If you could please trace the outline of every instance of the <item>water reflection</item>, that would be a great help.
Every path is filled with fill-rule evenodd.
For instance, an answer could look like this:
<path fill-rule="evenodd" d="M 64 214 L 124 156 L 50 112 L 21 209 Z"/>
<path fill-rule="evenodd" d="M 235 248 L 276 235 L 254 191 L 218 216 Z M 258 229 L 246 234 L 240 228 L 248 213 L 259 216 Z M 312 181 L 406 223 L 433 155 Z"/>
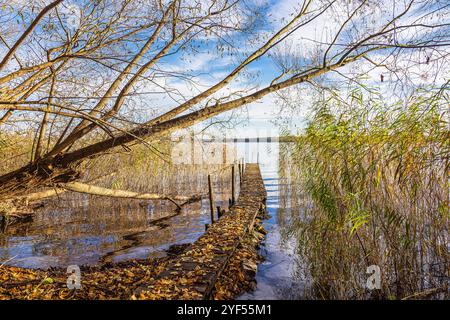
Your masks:
<path fill-rule="evenodd" d="M 265 244 L 261 250 L 261 254 L 265 257 L 265 261 L 259 265 L 256 278 L 257 286 L 255 291 L 243 294 L 239 299 L 298 299 L 304 297 L 306 282 L 298 272 L 298 265 L 302 263 L 297 258 L 298 243 L 295 238 L 290 235 L 290 224 L 302 216 L 303 209 L 302 205 L 298 199 L 302 199 L 302 187 L 291 182 L 291 168 L 293 168 L 291 161 L 291 143 L 273 143 L 266 146 L 260 144 L 259 149 L 260 164 L 265 186 L 268 194 L 267 203 L 268 212 L 271 217 L 262 223 L 269 232 L 266 237 Z"/>
<path fill-rule="evenodd" d="M 121 200 L 70 193 L 65 193 L 57 198 L 46 202 L 45 207 L 34 213 L 33 222 L 9 226 L 4 234 L 0 234 L 0 262 L 6 261 L 10 265 L 31 268 L 46 268 L 54 266 L 66 267 L 71 264 L 95 264 L 105 262 L 115 262 L 128 259 L 139 259 L 162 256 L 169 245 L 193 242 L 204 232 L 206 223 L 210 223 L 209 203 L 206 199 L 183 207 L 182 211 L 177 214 L 175 205 L 166 201 Z M 165 181 L 165 188 L 153 189 L 162 192 L 175 189 L 177 194 L 191 195 L 206 192 L 206 172 L 217 172 L 217 166 L 201 169 L 197 166 L 186 170 L 191 172 L 188 182 L 184 171 L 177 167 L 172 176 L 172 181 Z M 226 206 L 231 195 L 230 173 L 220 171 L 213 176 L 215 200 L 215 205 Z M 230 169 L 228 165 L 223 165 L 224 169 Z M 183 175 L 176 176 L 177 171 Z"/>
<path fill-rule="evenodd" d="M 9 228 L 6 234 L 0 235 L 0 262 L 12 258 L 9 264 L 28 267 L 66 266 L 70 264 L 93 264 L 101 262 L 160 256 L 170 245 L 195 241 L 204 231 L 204 224 L 210 222 L 209 206 L 206 200 L 191 205 L 183 209 L 182 213 L 160 223 L 154 223 L 155 219 L 175 215 L 174 206 L 166 202 L 121 201 L 73 194 L 61 195 L 59 200 L 49 202 L 45 208 L 34 216 L 33 222 Z M 269 232 L 261 250 L 266 260 L 258 267 L 256 291 L 242 295 L 241 299 L 296 299 L 303 296 L 305 283 L 297 273 L 297 241 L 289 235 L 289 224 L 303 214 L 302 189 L 291 182 L 290 143 L 272 142 L 245 142 L 231 143 L 227 150 L 235 150 L 234 157 L 249 162 L 259 161 L 268 195 L 267 204 L 271 218 L 264 221 L 264 226 Z M 177 170 L 170 175 L 171 182 L 160 176 L 154 181 L 141 181 L 130 187 L 135 190 L 140 186 L 150 186 L 149 190 L 161 192 L 173 189 L 178 194 L 192 195 L 200 190 L 206 190 L 206 170 L 199 174 L 197 169 L 179 163 Z M 216 176 L 214 188 L 216 204 L 225 207 L 230 197 L 230 173 Z"/>

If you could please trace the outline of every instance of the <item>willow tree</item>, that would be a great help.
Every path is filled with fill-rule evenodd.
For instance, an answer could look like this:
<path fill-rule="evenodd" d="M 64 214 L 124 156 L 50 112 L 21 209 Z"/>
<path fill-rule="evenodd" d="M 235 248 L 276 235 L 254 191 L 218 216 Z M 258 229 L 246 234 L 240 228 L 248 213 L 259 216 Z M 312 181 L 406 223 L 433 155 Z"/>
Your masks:
<path fill-rule="evenodd" d="M 36 132 L 32 154 L 26 162 L 0 176 L 0 196 L 3 201 L 9 201 L 33 192 L 68 186 L 81 178 L 80 163 L 138 142 L 149 145 L 175 131 L 201 122 L 228 111 L 242 107 L 281 90 L 311 83 L 334 72 L 340 72 L 351 78 L 349 67 L 361 60 L 377 66 L 383 64 L 395 70 L 397 57 L 415 52 L 432 52 L 434 62 L 447 58 L 446 50 L 449 46 L 449 4 L 444 1 L 430 1 L 412 0 L 392 3 L 384 0 L 301 0 L 292 12 L 270 22 L 269 5 L 261 1 L 239 0 L 126 0 L 59 1 L 0 1 L 0 113 L 1 130 L 11 130 L 14 119 L 26 115 L 33 120 L 25 125 L 34 126 Z M 287 64 L 267 64 L 270 81 L 262 81 L 257 87 L 240 90 L 235 84 L 256 61 L 277 55 L 293 44 L 313 48 L 301 56 L 293 56 L 284 51 Z M 227 65 L 228 69 L 216 82 L 196 86 L 190 95 L 180 92 L 180 84 L 195 85 L 198 75 L 189 62 L 181 63 L 183 58 L 200 59 L 202 50 L 211 50 L 215 55 L 213 63 Z M 329 23 L 325 38 L 311 39 L 312 30 Z M 178 79 L 178 87 L 168 85 L 168 80 Z M 155 93 L 166 96 L 164 100 L 153 98 Z"/>

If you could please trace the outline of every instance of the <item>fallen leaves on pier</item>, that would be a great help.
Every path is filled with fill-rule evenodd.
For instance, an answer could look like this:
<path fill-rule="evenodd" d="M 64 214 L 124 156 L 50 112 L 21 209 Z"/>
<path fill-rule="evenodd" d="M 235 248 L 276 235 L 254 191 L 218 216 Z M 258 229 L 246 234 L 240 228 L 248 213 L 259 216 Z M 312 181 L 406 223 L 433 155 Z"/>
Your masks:
<path fill-rule="evenodd" d="M 250 291 L 254 289 L 256 285 L 256 280 L 255 280 L 257 264 L 262 261 L 262 257 L 257 252 L 255 247 L 259 241 L 255 241 L 255 237 L 249 237 L 244 241 L 242 242 L 235 254 L 230 260 L 224 271 L 215 285 L 214 296 L 214 300 L 229 300 L 247 291 Z"/>
<path fill-rule="evenodd" d="M 39 270 L 32 270 L 0 265 L 0 299 L 150 299 L 154 300 L 171 299 L 230 299 L 254 287 L 257 263 L 261 261 L 256 249 L 264 237 L 265 232 L 261 225 L 260 209 L 266 194 L 260 175 L 258 179 L 244 179 L 241 189 L 244 195 L 239 198 L 238 203 L 193 244 L 182 249 L 162 259 L 133 261 L 92 267 L 81 267 L 81 289 L 69 290 L 66 283 L 68 275 L 64 269 Z"/>

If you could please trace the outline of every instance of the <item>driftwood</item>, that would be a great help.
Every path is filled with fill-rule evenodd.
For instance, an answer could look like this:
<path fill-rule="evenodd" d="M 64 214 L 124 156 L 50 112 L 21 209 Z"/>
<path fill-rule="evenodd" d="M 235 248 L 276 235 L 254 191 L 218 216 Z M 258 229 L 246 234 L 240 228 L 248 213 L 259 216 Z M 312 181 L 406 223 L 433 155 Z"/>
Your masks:
<path fill-rule="evenodd" d="M 201 200 L 203 196 L 201 194 L 188 197 L 189 196 L 172 196 L 149 193 L 141 193 L 125 190 L 110 189 L 89 184 L 91 183 L 116 174 L 116 172 L 112 172 L 112 173 L 89 180 L 89 183 L 74 182 L 70 183 L 60 184 L 57 187 L 15 197 L 9 200 L 16 202 L 21 201 L 27 208 L 29 203 L 60 195 L 68 191 L 70 191 L 87 194 L 120 198 L 138 199 L 145 200 L 168 200 L 176 204 L 178 208 Z M 174 201 L 182 201 L 180 205 Z"/>
<path fill-rule="evenodd" d="M 70 191 L 86 194 L 116 198 L 146 200 L 167 200 L 171 202 L 177 207 L 177 211 L 181 211 L 182 207 L 201 200 L 204 195 L 200 194 L 189 196 L 175 196 L 163 194 L 151 193 L 142 193 L 126 190 L 112 189 L 79 182 L 68 182 L 70 183 L 58 184 L 56 188 L 41 191 L 22 196 L 16 197 L 8 201 L 8 205 L 0 209 L 0 230 L 6 228 L 6 226 L 22 221 L 28 221 L 32 214 L 32 208 L 41 200 L 61 194 Z M 29 204 L 35 202 L 34 206 Z"/>
<path fill-rule="evenodd" d="M 14 199 L 17 200 L 21 200 L 27 202 L 25 203 L 41 200 L 55 196 L 59 195 L 68 191 L 68 190 L 61 188 L 52 188 L 54 189 L 49 189 L 37 192 L 31 193 L 27 195 L 15 197 Z"/>
<path fill-rule="evenodd" d="M 192 197 L 184 196 L 172 196 L 163 194 L 147 193 L 142 193 L 125 190 L 115 189 L 110 189 L 98 186 L 91 185 L 78 182 L 69 182 L 60 186 L 63 188 L 71 191 L 99 196 L 103 196 L 119 198 L 137 199 L 144 200 L 168 200 L 175 204 L 180 210 L 182 206 L 175 201 L 184 201 L 185 204 L 192 199 L 198 197 L 197 195 Z"/>
<path fill-rule="evenodd" d="M 71 190 L 63 188 L 59 187 L 61 188 L 53 188 L 40 191 L 26 194 L 21 196 L 17 196 L 11 199 L 16 201 L 18 200 L 26 203 L 26 207 L 29 204 L 27 203 L 37 201 L 56 196 L 60 195 Z M 116 171 L 104 175 L 96 177 L 87 181 L 89 183 L 97 182 L 107 177 L 115 176 L 114 175 L 118 172 Z"/>

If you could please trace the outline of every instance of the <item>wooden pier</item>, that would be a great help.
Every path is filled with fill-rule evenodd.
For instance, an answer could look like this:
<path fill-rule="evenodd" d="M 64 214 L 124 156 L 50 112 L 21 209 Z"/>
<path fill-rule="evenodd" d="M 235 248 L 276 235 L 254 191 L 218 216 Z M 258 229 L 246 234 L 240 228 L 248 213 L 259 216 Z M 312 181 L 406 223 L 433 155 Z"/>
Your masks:
<path fill-rule="evenodd" d="M 235 204 L 213 224 L 207 230 L 191 247 L 175 259 L 171 261 L 163 271 L 155 276 L 153 280 L 135 291 L 134 298 L 145 299 L 149 296 L 161 299 L 211 299 L 213 294 L 215 285 L 225 268 L 236 253 L 238 247 L 252 230 L 257 216 L 265 211 L 265 204 L 267 196 L 258 164 L 246 164 L 242 177 L 239 196 Z"/>
<path fill-rule="evenodd" d="M 254 289 L 257 265 L 261 260 L 257 249 L 266 233 L 260 222 L 265 218 L 266 190 L 257 164 L 240 165 L 240 173 L 241 181 L 236 181 L 240 186 L 240 192 L 234 204 L 230 201 L 231 207 L 226 211 L 220 208 L 220 214 L 214 217 L 206 231 L 197 241 L 187 247 L 183 247 L 175 254 L 157 259 L 145 259 L 103 264 L 96 266 L 80 266 L 81 276 L 79 289 L 72 289 L 67 287 L 68 275 L 66 268 L 57 268 L 46 270 L 21 268 L 0 264 L 0 300 L 5 299 L 198 299 L 231 299 L 246 291 Z M 214 197 L 209 199 L 213 203 Z"/>

